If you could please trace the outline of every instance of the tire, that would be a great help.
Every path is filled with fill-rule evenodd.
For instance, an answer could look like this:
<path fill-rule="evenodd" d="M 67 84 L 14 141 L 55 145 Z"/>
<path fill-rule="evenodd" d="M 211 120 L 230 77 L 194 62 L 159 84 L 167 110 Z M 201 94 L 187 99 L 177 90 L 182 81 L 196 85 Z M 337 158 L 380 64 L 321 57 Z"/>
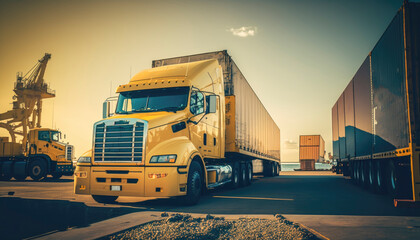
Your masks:
<path fill-rule="evenodd" d="M 400 177 L 398 173 L 396 164 L 393 160 L 389 160 L 386 164 L 387 164 L 387 168 L 386 181 L 387 190 L 388 194 L 392 196 L 394 198 L 398 197 L 400 192 Z"/>
<path fill-rule="evenodd" d="M 96 202 L 101 203 L 108 204 L 113 203 L 117 200 L 118 196 L 108 196 L 96 195 L 92 195 L 92 197 Z"/>
<path fill-rule="evenodd" d="M 272 177 L 276 176 L 277 170 L 277 166 L 275 162 L 272 162 L 271 165 L 272 172 L 271 175 Z"/>
<path fill-rule="evenodd" d="M 374 164 L 372 160 L 368 160 L 366 163 L 368 174 L 367 182 L 368 184 L 369 189 L 374 190 L 375 188 L 375 182 L 376 178 L 375 175 L 376 173 Z"/>
<path fill-rule="evenodd" d="M 203 180 L 201 168 L 199 163 L 198 163 L 194 161 L 190 163 L 190 167 L 188 172 L 187 189 L 187 194 L 184 198 L 184 204 L 187 205 L 192 205 L 196 204 L 199 200 L 202 192 L 203 190 Z"/>
<path fill-rule="evenodd" d="M 246 163 L 246 184 L 247 186 L 251 184 L 252 182 L 253 172 L 252 163 L 248 162 L 250 163 Z"/>
<path fill-rule="evenodd" d="M 385 183 L 383 165 L 382 161 L 378 160 L 374 160 L 373 163 L 373 167 L 375 172 L 375 192 L 380 193 L 384 193 L 386 188 L 386 184 Z"/>
<path fill-rule="evenodd" d="M 240 166 L 239 179 L 239 183 L 240 187 L 243 187 L 247 185 L 247 167 L 246 163 L 241 163 Z"/>
<path fill-rule="evenodd" d="M 232 162 L 232 177 L 230 185 L 230 188 L 235 189 L 239 187 L 239 174 L 240 170 L 239 168 L 239 164 L 238 162 L 234 162 L 233 164 Z"/>
<path fill-rule="evenodd" d="M 31 162 L 29 166 L 29 175 L 34 181 L 38 181 L 42 179 L 46 176 L 47 171 L 47 167 L 45 161 L 38 159 L 36 159 Z"/>
<path fill-rule="evenodd" d="M 361 164 L 359 166 L 360 170 L 360 184 L 363 188 L 365 186 L 366 182 L 365 166 L 365 162 L 363 161 L 359 163 Z"/>
<path fill-rule="evenodd" d="M 350 173 L 351 179 L 353 183 L 356 183 L 356 176 L 355 165 L 355 161 L 352 161 L 350 164 Z"/>
<path fill-rule="evenodd" d="M 269 161 L 264 164 L 263 165 L 263 171 L 264 177 L 273 177 L 274 175 L 274 167 L 272 162 L 270 161 Z"/>
<path fill-rule="evenodd" d="M 53 173 L 51 174 L 53 179 L 57 179 L 56 180 L 61 178 L 63 175 L 62 173 Z"/>

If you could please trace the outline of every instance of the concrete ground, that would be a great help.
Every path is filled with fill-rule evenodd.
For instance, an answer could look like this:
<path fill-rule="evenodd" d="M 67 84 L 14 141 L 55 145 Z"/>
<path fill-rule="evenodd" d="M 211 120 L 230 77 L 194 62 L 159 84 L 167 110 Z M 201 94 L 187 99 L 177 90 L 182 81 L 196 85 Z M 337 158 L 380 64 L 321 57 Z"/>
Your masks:
<path fill-rule="evenodd" d="M 117 217 L 120 221 L 124 221 L 124 216 L 128 216 L 145 211 L 163 211 L 205 214 L 233 214 L 240 215 L 244 214 L 271 215 L 279 213 L 292 221 L 300 223 L 315 230 L 324 236 L 331 239 L 420 239 L 420 209 L 394 208 L 392 199 L 386 196 L 374 194 L 351 183 L 351 180 L 325 171 L 317 172 L 282 172 L 281 176 L 270 178 L 255 178 L 251 186 L 234 190 L 222 189 L 212 191 L 203 197 L 197 206 L 181 206 L 171 199 L 138 198 L 120 197 L 117 204 L 99 204 L 95 202 L 88 196 L 74 195 L 72 178 L 68 177 L 55 181 L 49 179 L 41 182 L 26 181 L 22 182 L 13 181 L 5 182 L 0 182 L 0 212 L 8 214 L 0 214 L 0 235 L 9 238 L 17 238 L 30 237 L 48 232 L 52 233 L 70 228 L 83 228 L 87 229 L 96 222 Z"/>

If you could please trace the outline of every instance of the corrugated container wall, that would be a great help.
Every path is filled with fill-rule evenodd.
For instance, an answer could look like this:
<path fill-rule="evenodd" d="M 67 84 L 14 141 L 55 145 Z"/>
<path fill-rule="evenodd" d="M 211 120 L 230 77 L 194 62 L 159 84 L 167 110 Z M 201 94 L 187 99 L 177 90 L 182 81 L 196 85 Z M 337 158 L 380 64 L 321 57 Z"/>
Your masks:
<path fill-rule="evenodd" d="M 372 60 L 372 83 L 374 120 L 373 129 L 375 135 L 373 148 L 374 153 L 378 153 L 390 151 L 400 148 L 408 147 L 409 140 L 405 84 L 404 43 L 403 36 L 403 12 L 400 10 L 394 18 L 389 26 L 376 45 L 371 54 Z"/>
<path fill-rule="evenodd" d="M 353 150 L 352 143 L 353 132 L 348 130 L 352 124 L 352 119 L 354 115 L 355 157 L 369 158 L 374 154 L 381 154 L 408 147 L 410 137 L 408 119 L 409 113 L 411 118 L 412 134 L 413 141 L 420 143 L 420 60 L 420 3 L 409 3 L 400 9 L 369 55 L 364 61 L 353 78 L 353 98 L 348 86 L 332 108 L 333 147 L 334 156 L 343 159 L 352 158 Z M 404 26 L 407 46 L 405 52 L 404 39 Z M 407 104 L 407 91 L 410 104 L 410 110 Z M 404 13 L 402 9 L 406 9 L 406 18 L 404 24 Z M 350 105 L 353 100 L 354 110 Z M 404 71 L 408 71 L 407 78 Z M 346 129 L 344 134 L 343 125 Z"/>
<path fill-rule="evenodd" d="M 354 83 L 354 94 L 355 136 L 356 152 L 355 156 L 359 157 L 371 155 L 372 151 L 372 121 L 371 94 L 370 71 L 370 57 L 368 56 L 358 70 L 355 75 L 353 79 Z"/>
<path fill-rule="evenodd" d="M 407 19 L 407 27 L 408 29 L 406 37 L 407 43 L 407 47 L 412 51 L 409 52 L 407 57 L 409 61 L 407 65 L 408 65 L 408 88 L 410 92 L 410 104 L 411 114 L 410 116 L 412 124 L 412 141 L 418 145 L 416 146 L 420 146 L 420 43 L 420 3 L 409 3 L 409 7 L 407 11 L 408 18 Z"/>
<path fill-rule="evenodd" d="M 323 158 L 324 158 L 325 152 L 325 142 L 321 136 L 319 135 L 301 135 L 300 138 L 299 143 L 300 141 L 299 148 L 299 159 L 302 160 L 308 160 L 312 159 L 318 161 Z"/>
<path fill-rule="evenodd" d="M 211 59 L 217 59 L 223 70 L 225 86 L 226 104 L 226 153 L 232 152 L 244 154 L 249 156 L 275 160 L 280 160 L 280 130 L 255 93 L 235 63 L 226 51 L 213 52 L 187 56 L 156 60 L 152 62 L 152 67 L 157 67 L 167 65 L 197 61 Z M 228 113 L 229 110 L 235 111 L 235 114 Z M 234 127 L 234 131 L 229 131 L 230 127 Z"/>

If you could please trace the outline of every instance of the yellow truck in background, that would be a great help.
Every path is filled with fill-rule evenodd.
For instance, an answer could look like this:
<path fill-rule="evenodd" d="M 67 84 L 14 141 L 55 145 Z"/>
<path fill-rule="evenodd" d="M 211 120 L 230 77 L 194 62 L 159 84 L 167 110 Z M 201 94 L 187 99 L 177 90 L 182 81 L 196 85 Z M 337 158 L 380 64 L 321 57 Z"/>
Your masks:
<path fill-rule="evenodd" d="M 59 131 L 47 128 L 35 128 L 29 130 L 27 142 L 24 146 L 20 143 L 9 142 L 8 137 L 0 137 L 0 180 L 9 180 L 13 177 L 17 180 L 24 180 L 29 176 L 34 180 L 38 181 L 44 178 L 49 174 L 54 178 L 57 179 L 64 175 L 70 176 L 73 175 L 73 165 L 72 161 L 74 154 L 74 150 L 73 146 L 59 141 L 61 133 Z"/>
<path fill-rule="evenodd" d="M 117 90 L 119 94 L 115 112 L 110 114 L 109 102 L 104 102 L 104 119 L 93 124 L 93 148 L 80 157 L 76 166 L 74 186 L 75 193 L 90 195 L 98 202 L 106 203 L 113 202 L 120 196 L 174 197 L 180 196 L 186 204 L 198 203 L 202 191 L 227 184 L 234 188 L 251 184 L 253 174 L 260 171 L 266 176 L 278 176 L 280 169 L 280 131 L 226 50 L 215 52 L 153 61 L 152 68 L 136 74 L 128 84 L 119 86 Z"/>

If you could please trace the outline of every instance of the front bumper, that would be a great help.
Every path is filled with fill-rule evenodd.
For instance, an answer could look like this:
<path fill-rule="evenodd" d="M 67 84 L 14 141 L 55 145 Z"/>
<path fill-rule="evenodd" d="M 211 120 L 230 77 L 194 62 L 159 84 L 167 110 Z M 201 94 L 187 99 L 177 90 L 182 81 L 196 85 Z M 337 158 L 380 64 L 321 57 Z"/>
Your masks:
<path fill-rule="evenodd" d="M 149 197 L 166 197 L 181 196 L 186 194 L 187 175 L 184 167 L 180 168 L 177 166 L 153 167 L 149 166 L 145 167 L 131 166 L 127 167 L 105 166 L 77 166 L 76 172 L 86 172 L 86 177 L 81 178 L 75 174 L 74 188 L 76 194 L 97 195 L 122 196 Z"/>

